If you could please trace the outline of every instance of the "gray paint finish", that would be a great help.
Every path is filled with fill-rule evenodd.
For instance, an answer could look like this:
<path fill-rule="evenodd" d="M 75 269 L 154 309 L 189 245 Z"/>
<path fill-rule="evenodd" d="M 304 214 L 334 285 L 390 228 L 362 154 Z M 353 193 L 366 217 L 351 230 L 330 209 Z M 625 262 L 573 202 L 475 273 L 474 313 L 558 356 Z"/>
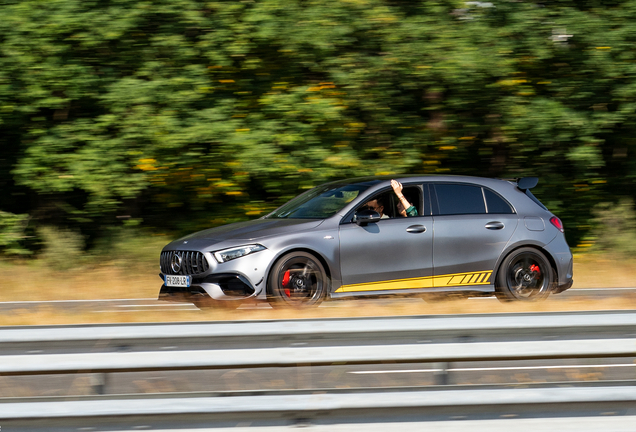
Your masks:
<path fill-rule="evenodd" d="M 545 228 L 545 224 L 543 219 L 539 217 L 525 217 L 524 220 L 525 226 L 528 230 L 533 231 L 543 231 Z"/>
<path fill-rule="evenodd" d="M 363 185 L 369 187 L 331 216 L 322 219 L 264 218 L 201 231 L 168 244 L 163 251 L 199 251 L 204 253 L 210 266 L 208 271 L 198 276 L 200 280 L 212 274 L 240 275 L 254 290 L 253 294 L 238 297 L 229 295 L 219 288 L 206 293 L 218 301 L 251 298 L 267 299 L 268 278 L 275 262 L 289 251 L 301 250 L 312 254 L 324 265 L 329 281 L 329 296 L 383 294 L 415 294 L 418 290 L 401 290 L 335 293 L 342 285 L 369 283 L 471 272 L 492 271 L 488 284 L 426 288 L 419 291 L 494 291 L 496 275 L 505 257 L 517 248 L 533 247 L 545 254 L 556 270 L 556 285 L 566 289 L 571 283 L 572 256 L 563 234 L 548 221 L 554 215 L 533 201 L 511 181 L 473 177 L 451 176 L 395 177 L 405 185 L 416 186 L 427 190 L 427 185 L 460 183 L 487 188 L 506 200 L 514 210 L 513 214 L 421 215 L 422 211 L 436 210 L 426 193 L 423 206 L 418 217 L 384 219 L 360 227 L 352 221 L 355 212 L 374 195 L 391 190 L 389 178 L 356 179 L 328 184 L 337 187 L 344 185 Z M 224 249 L 249 244 L 259 244 L 267 249 L 224 263 L 218 263 L 212 253 Z M 192 288 L 201 287 L 205 289 L 207 285 L 195 282 Z"/>
<path fill-rule="evenodd" d="M 431 216 L 417 218 L 398 218 L 382 221 L 362 227 L 352 223 L 340 225 L 340 232 L 341 268 L 343 276 L 343 284 L 353 284 L 429 276 L 433 275 L 433 225 Z M 413 233 L 407 232 L 408 228 L 416 225 L 423 225 L 427 231 Z"/>
<path fill-rule="evenodd" d="M 501 214 L 493 215 L 486 214 L 482 215 L 434 216 L 434 266 L 436 275 L 442 275 L 451 273 L 493 270 L 497 262 L 517 227 L 519 217 L 515 214 L 509 215 Z M 498 229 L 488 229 L 487 225 L 494 222 L 500 222 L 503 227 Z"/>

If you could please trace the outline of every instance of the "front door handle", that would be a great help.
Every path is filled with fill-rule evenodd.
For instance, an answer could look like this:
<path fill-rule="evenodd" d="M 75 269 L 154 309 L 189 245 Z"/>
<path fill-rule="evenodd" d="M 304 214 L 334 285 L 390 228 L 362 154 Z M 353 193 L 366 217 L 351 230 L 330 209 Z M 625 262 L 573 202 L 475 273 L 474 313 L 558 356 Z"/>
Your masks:
<path fill-rule="evenodd" d="M 426 227 L 422 225 L 414 225 L 410 226 L 405 230 L 409 233 L 421 233 L 426 231 Z"/>
<path fill-rule="evenodd" d="M 492 230 L 497 230 L 502 229 L 504 228 L 504 224 L 501 222 L 497 221 L 493 221 L 488 223 L 485 225 L 485 228 Z"/>

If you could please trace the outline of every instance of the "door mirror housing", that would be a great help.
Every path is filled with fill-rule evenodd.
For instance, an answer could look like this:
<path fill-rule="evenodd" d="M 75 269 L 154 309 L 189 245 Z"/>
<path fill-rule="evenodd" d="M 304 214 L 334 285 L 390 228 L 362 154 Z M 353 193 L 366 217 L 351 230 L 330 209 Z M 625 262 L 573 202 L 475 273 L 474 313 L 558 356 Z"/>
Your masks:
<path fill-rule="evenodd" d="M 373 210 L 363 209 L 356 212 L 354 218 L 356 224 L 360 226 L 365 226 L 371 223 L 375 223 L 381 219 L 381 215 L 377 212 Z"/>

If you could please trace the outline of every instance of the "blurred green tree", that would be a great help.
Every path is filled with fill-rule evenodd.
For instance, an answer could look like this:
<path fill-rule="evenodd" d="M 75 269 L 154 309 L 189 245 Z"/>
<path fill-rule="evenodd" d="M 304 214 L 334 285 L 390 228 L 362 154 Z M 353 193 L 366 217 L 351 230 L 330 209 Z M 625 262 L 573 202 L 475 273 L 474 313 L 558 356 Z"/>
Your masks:
<path fill-rule="evenodd" d="M 0 187 L 0 210 L 30 215 L 36 223 L 64 225 L 94 236 L 123 217 L 143 218 L 146 226 L 186 230 L 261 215 L 304 189 L 332 179 L 373 174 L 446 173 L 504 177 L 541 176 L 536 195 L 565 221 L 570 242 L 574 244 L 588 231 L 592 207 L 599 202 L 634 196 L 636 83 L 635 78 L 636 0 L 613 1 L 503 2 L 368 0 L 266 0 L 242 1 L 150 0 L 0 0 Z"/>

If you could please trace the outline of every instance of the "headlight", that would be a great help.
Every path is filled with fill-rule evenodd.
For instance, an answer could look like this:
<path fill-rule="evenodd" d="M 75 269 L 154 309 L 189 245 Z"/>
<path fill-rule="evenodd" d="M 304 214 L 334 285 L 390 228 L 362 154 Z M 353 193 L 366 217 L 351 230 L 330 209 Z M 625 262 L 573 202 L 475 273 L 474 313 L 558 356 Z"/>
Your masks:
<path fill-rule="evenodd" d="M 246 255 L 266 249 L 263 245 L 253 244 L 223 250 L 215 252 L 214 255 L 216 259 L 219 263 L 223 263 Z"/>

